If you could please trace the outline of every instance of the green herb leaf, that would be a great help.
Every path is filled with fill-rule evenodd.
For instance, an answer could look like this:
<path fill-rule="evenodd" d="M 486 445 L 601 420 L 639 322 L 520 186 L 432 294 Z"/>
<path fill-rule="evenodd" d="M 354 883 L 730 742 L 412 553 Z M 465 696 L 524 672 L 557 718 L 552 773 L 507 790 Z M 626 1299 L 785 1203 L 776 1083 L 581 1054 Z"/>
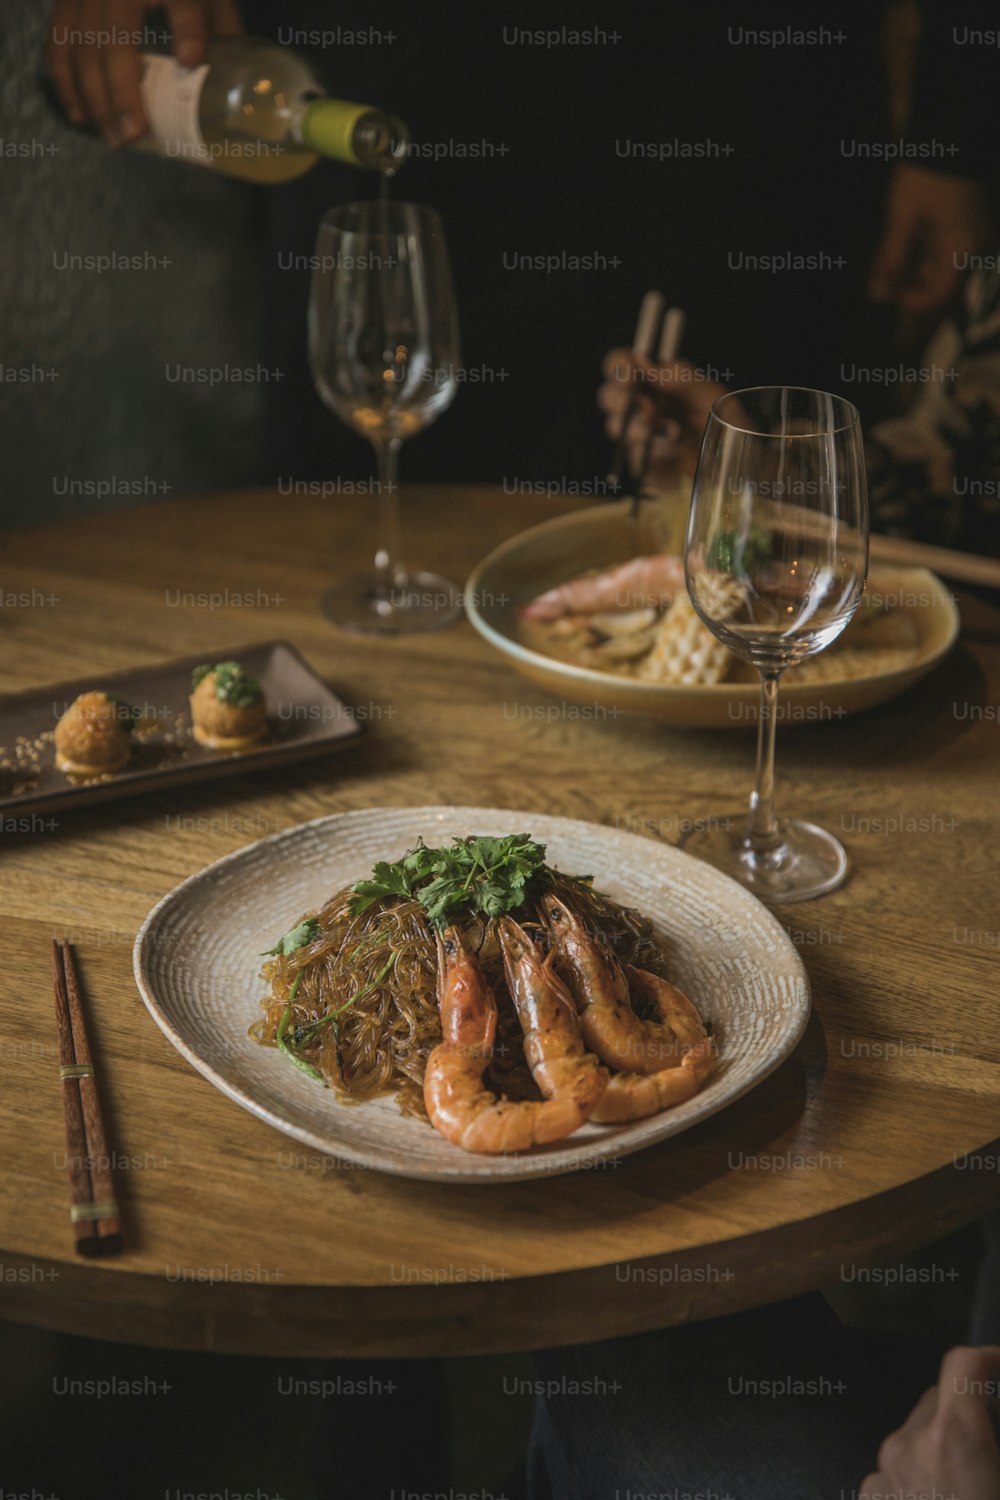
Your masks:
<path fill-rule="evenodd" d="M 234 661 L 227 661 L 216 665 L 215 691 L 218 701 L 240 708 L 247 708 L 260 701 L 263 695 L 259 682 L 248 675 L 240 664 Z"/>
<path fill-rule="evenodd" d="M 140 709 L 130 704 L 125 700 L 112 693 L 105 693 L 106 699 L 116 707 L 116 717 L 122 721 L 122 725 L 127 733 L 132 733 L 141 715 Z"/>
<path fill-rule="evenodd" d="M 235 661 L 217 662 L 214 667 L 202 665 L 194 669 L 192 676 L 193 688 L 197 688 L 211 672 L 215 673 L 214 689 L 217 700 L 235 707 L 244 708 L 250 707 L 261 700 L 263 692 L 259 682 L 247 674 L 241 664 Z"/>
<path fill-rule="evenodd" d="M 401 868 L 414 880 L 419 879 L 432 874 L 442 851 L 429 848 L 421 840 L 415 848 L 406 855 L 400 863 Z"/>
<path fill-rule="evenodd" d="M 309 1076 L 325 1085 L 327 1080 L 321 1072 L 296 1054 L 289 1046 L 285 1038 L 285 1034 L 291 1012 L 290 1003 L 284 1010 L 276 1035 L 276 1043 L 279 1050 L 298 1068 Z"/>
<path fill-rule="evenodd" d="M 307 918 L 285 933 L 272 948 L 264 952 L 261 956 L 288 956 L 313 941 L 320 931 L 320 924 L 317 918 Z"/>
<path fill-rule="evenodd" d="M 379 900 L 395 896 L 410 897 L 413 893 L 412 877 L 406 869 L 405 860 L 396 864 L 378 862 L 374 865 L 371 878 L 356 883 L 352 888 L 354 895 L 350 908 L 353 914 L 358 915 Z"/>
<path fill-rule="evenodd" d="M 751 574 L 772 559 L 773 545 L 771 534 L 752 526 L 745 535 L 737 531 L 722 532 L 714 540 L 706 556 L 706 567 L 720 571 L 740 575 Z"/>

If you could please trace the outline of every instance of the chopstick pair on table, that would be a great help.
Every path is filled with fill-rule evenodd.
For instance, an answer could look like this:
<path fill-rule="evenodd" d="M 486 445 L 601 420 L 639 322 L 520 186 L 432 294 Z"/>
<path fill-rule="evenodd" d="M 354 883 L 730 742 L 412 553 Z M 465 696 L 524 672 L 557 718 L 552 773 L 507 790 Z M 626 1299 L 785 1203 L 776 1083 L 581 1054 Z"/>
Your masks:
<path fill-rule="evenodd" d="M 111 1164 L 84 1017 L 82 998 L 73 952 L 68 942 L 53 941 L 54 998 L 60 1050 L 60 1074 L 65 1116 L 70 1197 L 70 1215 L 77 1252 L 90 1256 L 120 1252 L 123 1244 L 111 1170 Z"/>
<path fill-rule="evenodd" d="M 632 345 L 632 354 L 650 360 L 656 345 L 656 362 L 662 366 L 677 358 L 685 324 L 685 315 L 679 307 L 670 307 L 664 316 L 665 299 L 662 292 L 651 290 L 642 299 Z M 631 473 L 628 461 L 628 431 L 641 408 L 641 397 L 633 391 L 623 415 L 621 429 L 608 480 L 612 494 L 618 497 L 631 495 L 633 499 L 633 516 L 636 512 L 649 463 L 655 429 L 650 426 L 637 470 Z M 658 328 L 660 340 L 656 343 Z"/>

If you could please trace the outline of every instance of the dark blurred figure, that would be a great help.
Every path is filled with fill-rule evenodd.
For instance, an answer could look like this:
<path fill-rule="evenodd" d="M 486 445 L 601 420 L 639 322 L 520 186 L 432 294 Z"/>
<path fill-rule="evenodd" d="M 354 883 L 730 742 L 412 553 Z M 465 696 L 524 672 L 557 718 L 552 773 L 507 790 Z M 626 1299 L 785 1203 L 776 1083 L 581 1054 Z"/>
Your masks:
<path fill-rule="evenodd" d="M 265 198 L 228 179 L 144 154 L 109 150 L 100 138 L 74 129 L 58 117 L 42 87 L 41 77 L 52 14 L 51 0 L 8 0 L 0 10 L 0 191 L 6 222 L 0 253 L 0 363 L 0 435 L 5 473 L 0 525 L 26 524 L 68 513 L 259 480 L 263 472 L 259 432 L 265 406 L 261 383 L 182 384 L 168 377 L 179 368 L 255 367 L 264 358 L 264 296 L 260 244 Z"/>

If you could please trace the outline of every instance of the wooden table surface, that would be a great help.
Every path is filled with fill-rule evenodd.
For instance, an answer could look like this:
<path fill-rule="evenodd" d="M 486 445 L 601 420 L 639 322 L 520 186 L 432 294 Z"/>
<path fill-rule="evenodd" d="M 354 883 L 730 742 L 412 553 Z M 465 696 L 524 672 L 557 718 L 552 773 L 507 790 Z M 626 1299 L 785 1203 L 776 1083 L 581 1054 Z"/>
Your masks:
<path fill-rule="evenodd" d="M 1000 610 L 962 594 L 963 636 L 953 656 L 905 697 L 856 718 L 785 729 L 777 741 L 780 805 L 841 832 L 855 868 L 836 894 L 779 913 L 806 960 L 815 1010 L 798 1052 L 749 1096 L 678 1138 L 601 1170 L 493 1188 L 420 1184 L 354 1168 L 304 1150 L 226 1099 L 186 1064 L 147 1015 L 132 980 L 131 941 L 151 906 L 185 876 L 260 836 L 330 812 L 387 804 L 489 803 L 607 823 L 675 842 L 685 819 L 744 804 L 752 773 L 752 739 L 745 731 L 679 732 L 634 716 L 584 718 L 523 680 L 463 623 L 434 635 L 374 642 L 337 634 L 317 613 L 317 598 L 333 573 L 362 565 L 370 538 L 364 500 L 234 493 L 110 512 L 3 537 L 2 686 L 8 692 L 199 652 L 211 659 L 267 637 L 287 637 L 370 723 L 358 747 L 325 760 L 59 815 L 54 825 L 0 833 L 0 1077 L 0 1317 L 89 1335 L 174 1347 L 292 1355 L 456 1354 L 528 1348 L 647 1330 L 767 1302 L 842 1280 L 857 1263 L 895 1258 L 1000 1203 L 1000 1041 L 995 968 L 999 932 L 996 787 L 1000 725 Z M 72 1252 L 49 966 L 52 935 L 78 943 L 116 1162 L 128 1248 L 118 1259 L 82 1262 Z M 495 543 L 571 504 L 456 486 L 403 494 L 410 556 L 460 578 Z M 230 590 L 223 608 L 201 596 Z"/>

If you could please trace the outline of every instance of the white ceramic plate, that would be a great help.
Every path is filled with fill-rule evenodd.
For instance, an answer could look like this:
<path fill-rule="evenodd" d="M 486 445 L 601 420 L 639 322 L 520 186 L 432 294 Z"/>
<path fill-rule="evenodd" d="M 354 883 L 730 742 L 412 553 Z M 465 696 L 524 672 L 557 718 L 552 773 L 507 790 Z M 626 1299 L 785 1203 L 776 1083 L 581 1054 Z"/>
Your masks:
<path fill-rule="evenodd" d="M 465 586 L 466 611 L 471 624 L 518 672 L 560 697 L 605 708 L 649 714 L 675 726 L 756 730 L 760 689 L 754 681 L 692 686 L 648 682 L 566 662 L 526 643 L 518 615 L 519 608 L 544 590 L 594 569 L 602 569 L 634 556 L 638 547 L 627 521 L 627 507 L 618 502 L 569 513 L 520 533 L 501 544 L 479 563 Z M 870 675 L 801 683 L 791 673 L 781 686 L 779 716 L 783 727 L 822 723 L 879 704 L 904 691 L 939 663 L 954 644 L 961 627 L 957 607 L 942 581 L 924 569 L 888 568 L 874 564 L 869 575 L 869 595 L 880 595 L 912 620 L 917 643 L 911 658 L 895 670 L 873 669 Z"/>
<path fill-rule="evenodd" d="M 638 1151 L 711 1116 L 754 1087 L 792 1052 L 806 1026 L 810 1005 L 808 981 L 796 949 L 774 916 L 737 884 L 694 857 L 641 836 L 585 822 L 510 810 L 466 807 L 394 808 L 337 814 L 281 832 L 224 858 L 179 885 L 155 906 L 134 943 L 134 972 L 142 998 L 161 1029 L 194 1067 L 242 1107 L 308 1146 L 363 1166 L 426 1180 L 500 1182 L 569 1172 Z M 304 914 L 321 906 L 335 890 L 367 875 L 375 859 L 397 859 L 422 836 L 429 845 L 448 843 L 453 835 L 510 833 L 524 830 L 548 846 L 548 862 L 571 873 L 592 874 L 599 889 L 649 915 L 674 962 L 673 976 L 712 1024 L 720 1051 L 716 1072 L 692 1101 L 649 1119 L 622 1126 L 586 1125 L 565 1141 L 521 1155 L 486 1158 L 450 1144 L 425 1121 L 401 1116 L 393 1096 L 346 1106 L 275 1051 L 250 1041 L 246 1029 L 259 1015 L 261 953 Z"/>

